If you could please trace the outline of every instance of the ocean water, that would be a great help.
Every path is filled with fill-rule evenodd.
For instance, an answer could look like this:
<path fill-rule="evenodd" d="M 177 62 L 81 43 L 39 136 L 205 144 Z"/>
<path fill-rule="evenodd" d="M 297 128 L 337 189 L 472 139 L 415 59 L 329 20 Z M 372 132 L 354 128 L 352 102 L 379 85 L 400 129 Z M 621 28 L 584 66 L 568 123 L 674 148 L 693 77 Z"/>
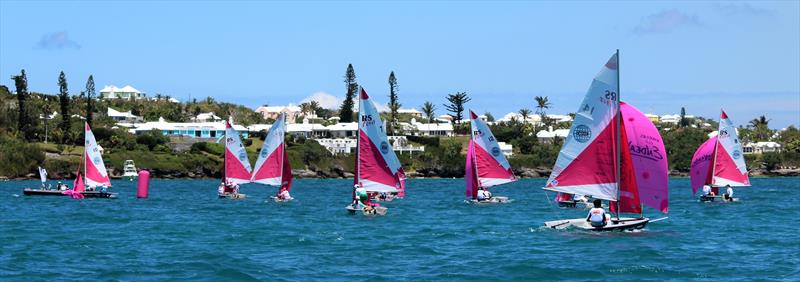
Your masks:
<path fill-rule="evenodd" d="M 669 220 L 652 223 L 640 232 L 599 233 L 573 230 L 557 231 L 542 227 L 543 221 L 585 216 L 586 210 L 557 208 L 551 201 L 553 194 L 540 189 L 545 179 L 522 180 L 493 190 L 495 195 L 509 196 L 515 201 L 507 205 L 476 206 L 463 203 L 463 179 L 409 179 L 407 198 L 383 204 L 391 209 L 386 217 L 349 216 L 343 208 L 350 200 L 352 180 L 296 180 L 293 192 L 295 202 L 280 204 L 266 200 L 277 189 L 250 184 L 241 188 L 250 197 L 242 202 L 216 198 L 215 180 L 153 180 L 149 199 L 135 199 L 135 182 L 116 180 L 114 189 L 121 198 L 75 200 L 64 197 L 25 197 L 21 191 L 24 185 L 37 185 L 36 181 L 0 182 L 0 281 L 290 281 L 335 280 L 339 281 L 448 280 L 496 281 L 531 280 L 700 280 L 711 281 L 756 280 L 800 281 L 800 211 L 796 196 L 800 190 L 800 178 L 753 178 L 753 187 L 735 189 L 740 202 L 728 204 L 698 203 L 691 195 L 688 179 L 671 179 Z M 652 218 L 665 216 L 649 209 L 645 213 Z"/>

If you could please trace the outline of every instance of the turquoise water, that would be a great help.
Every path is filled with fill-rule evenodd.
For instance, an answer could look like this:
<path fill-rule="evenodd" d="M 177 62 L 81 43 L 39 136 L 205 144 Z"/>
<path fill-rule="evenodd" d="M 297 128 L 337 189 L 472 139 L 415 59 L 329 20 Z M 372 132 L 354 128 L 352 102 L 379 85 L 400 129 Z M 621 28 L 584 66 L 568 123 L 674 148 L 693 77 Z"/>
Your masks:
<path fill-rule="evenodd" d="M 352 180 L 297 180 L 292 195 L 298 200 L 284 205 L 265 200 L 276 189 L 257 185 L 243 185 L 242 192 L 249 195 L 246 201 L 216 199 L 216 180 L 157 180 L 152 183 L 150 199 L 135 199 L 135 182 L 114 181 L 117 200 L 97 199 L 75 200 L 64 197 L 22 197 L 22 185 L 36 185 L 36 181 L 0 182 L 0 281 L 102 280 L 125 281 L 348 280 L 496 280 L 644 280 L 800 280 L 800 241 L 796 222 L 800 216 L 795 195 L 800 191 L 800 178 L 753 178 L 753 187 L 735 189 L 742 202 L 727 204 L 701 204 L 692 199 L 688 179 L 671 179 L 669 219 L 649 225 L 639 233 L 602 233 L 552 230 L 541 227 L 542 221 L 585 216 L 585 210 L 555 208 L 549 201 L 553 195 L 540 189 L 545 179 L 522 180 L 493 190 L 516 200 L 508 205 L 478 206 L 463 204 L 463 180 L 408 180 L 408 198 L 384 204 L 390 208 L 388 216 L 371 218 L 347 215 L 344 206 L 349 202 Z M 653 218 L 663 216 L 648 209 L 647 214 Z"/>

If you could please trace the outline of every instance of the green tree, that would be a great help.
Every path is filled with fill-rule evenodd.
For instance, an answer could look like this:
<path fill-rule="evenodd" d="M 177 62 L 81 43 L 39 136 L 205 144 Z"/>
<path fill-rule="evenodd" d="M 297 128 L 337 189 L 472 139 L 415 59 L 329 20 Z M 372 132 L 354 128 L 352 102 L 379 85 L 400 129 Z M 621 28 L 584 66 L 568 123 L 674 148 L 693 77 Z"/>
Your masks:
<path fill-rule="evenodd" d="M 493 122 L 495 121 L 495 117 L 489 112 L 487 111 L 483 114 L 485 115 L 488 122 Z"/>
<path fill-rule="evenodd" d="M 30 115 L 28 110 L 27 101 L 29 95 L 28 90 L 27 76 L 24 69 L 22 69 L 20 75 L 11 76 L 13 80 L 14 80 L 17 94 L 18 120 L 17 128 L 25 140 L 33 140 L 35 134 L 33 125 L 31 121 Z"/>
<path fill-rule="evenodd" d="M 423 113 L 425 116 L 429 123 L 433 123 L 435 119 L 435 115 L 436 105 L 429 101 L 426 101 L 420 108 Z"/>
<path fill-rule="evenodd" d="M 531 111 L 529 109 L 525 108 L 519 110 L 519 114 L 522 116 L 523 120 L 523 122 L 527 122 L 528 119 L 530 115 Z"/>
<path fill-rule="evenodd" d="M 401 105 L 398 98 L 398 89 L 397 80 L 393 71 L 389 75 L 388 81 L 390 90 L 389 93 L 389 101 L 390 117 L 388 125 L 387 131 L 389 135 L 394 135 L 394 130 L 397 126 L 398 118 L 398 111 Z"/>
<path fill-rule="evenodd" d="M 534 98 L 537 104 L 536 109 L 537 107 L 537 112 L 540 116 L 541 123 L 545 124 L 543 125 L 548 125 L 549 123 L 548 116 L 547 118 L 546 111 L 547 109 L 551 108 L 552 104 L 549 102 L 549 98 L 546 96 L 537 96 Z"/>
<path fill-rule="evenodd" d="M 753 141 L 769 141 L 772 136 L 773 132 L 768 126 L 770 119 L 768 119 L 762 114 L 759 118 L 754 119 L 749 122 L 749 126 L 753 131 Z"/>
<path fill-rule="evenodd" d="M 95 85 L 92 74 L 90 75 L 87 81 L 85 93 L 86 97 L 86 122 L 92 127 L 94 109 L 93 100 L 96 94 L 95 91 Z"/>
<path fill-rule="evenodd" d="M 339 112 L 340 122 L 352 122 L 353 118 L 354 98 L 357 93 L 358 89 L 358 85 L 356 81 L 356 76 L 352 64 L 348 64 L 344 81 L 346 85 L 347 92 L 344 101 L 343 101 Z"/>
<path fill-rule="evenodd" d="M 453 94 L 448 94 L 447 99 L 450 104 L 444 104 L 445 108 L 451 113 L 449 114 L 453 119 L 453 123 L 457 125 L 459 124 L 463 118 L 463 113 L 465 109 L 464 105 L 472 99 L 468 96 L 466 92 L 457 92 Z"/>
<path fill-rule="evenodd" d="M 686 127 L 689 125 L 689 121 L 688 120 L 685 116 L 686 116 L 685 108 L 683 107 L 681 107 L 679 125 L 679 127 Z"/>
<path fill-rule="evenodd" d="M 61 71 L 58 81 L 59 89 L 59 98 L 60 110 L 61 122 L 59 127 L 62 132 L 68 132 L 70 129 L 71 122 L 70 124 L 69 102 L 70 98 L 68 92 L 68 86 L 67 81 L 65 75 L 63 71 Z M 59 141 L 63 144 L 65 141 L 64 134 L 63 134 Z"/>

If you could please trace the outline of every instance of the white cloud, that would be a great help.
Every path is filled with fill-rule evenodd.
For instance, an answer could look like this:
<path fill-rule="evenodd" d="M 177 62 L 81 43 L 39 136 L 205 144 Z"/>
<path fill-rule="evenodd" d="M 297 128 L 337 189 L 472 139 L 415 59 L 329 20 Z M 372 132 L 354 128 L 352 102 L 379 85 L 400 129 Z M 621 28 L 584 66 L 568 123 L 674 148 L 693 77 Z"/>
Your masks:
<path fill-rule="evenodd" d="M 642 19 L 640 23 L 633 29 L 633 33 L 639 35 L 666 33 L 685 27 L 691 27 L 702 26 L 697 16 L 684 13 L 675 9 L 667 10 L 654 14 L 648 16 Z"/>
<path fill-rule="evenodd" d="M 81 49 L 81 45 L 69 38 L 68 32 L 64 31 L 49 34 L 45 34 L 37 44 L 38 47 L 44 49 L 64 49 L 68 48 Z"/>
<path fill-rule="evenodd" d="M 329 93 L 320 91 L 315 93 L 310 96 L 303 99 L 301 103 L 312 101 L 317 101 L 322 108 L 334 110 L 340 108 L 343 99 L 337 97 Z"/>

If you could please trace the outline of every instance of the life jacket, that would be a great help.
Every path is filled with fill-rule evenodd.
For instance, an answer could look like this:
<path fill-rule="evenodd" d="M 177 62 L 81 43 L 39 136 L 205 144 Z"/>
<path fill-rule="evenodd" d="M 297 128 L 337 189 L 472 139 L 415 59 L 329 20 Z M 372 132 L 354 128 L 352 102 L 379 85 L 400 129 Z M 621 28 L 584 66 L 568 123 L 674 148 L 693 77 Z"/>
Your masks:
<path fill-rule="evenodd" d="M 605 221 L 605 215 L 603 211 L 601 210 L 594 210 L 592 211 L 591 212 L 590 221 L 596 223 L 601 223 Z"/>

